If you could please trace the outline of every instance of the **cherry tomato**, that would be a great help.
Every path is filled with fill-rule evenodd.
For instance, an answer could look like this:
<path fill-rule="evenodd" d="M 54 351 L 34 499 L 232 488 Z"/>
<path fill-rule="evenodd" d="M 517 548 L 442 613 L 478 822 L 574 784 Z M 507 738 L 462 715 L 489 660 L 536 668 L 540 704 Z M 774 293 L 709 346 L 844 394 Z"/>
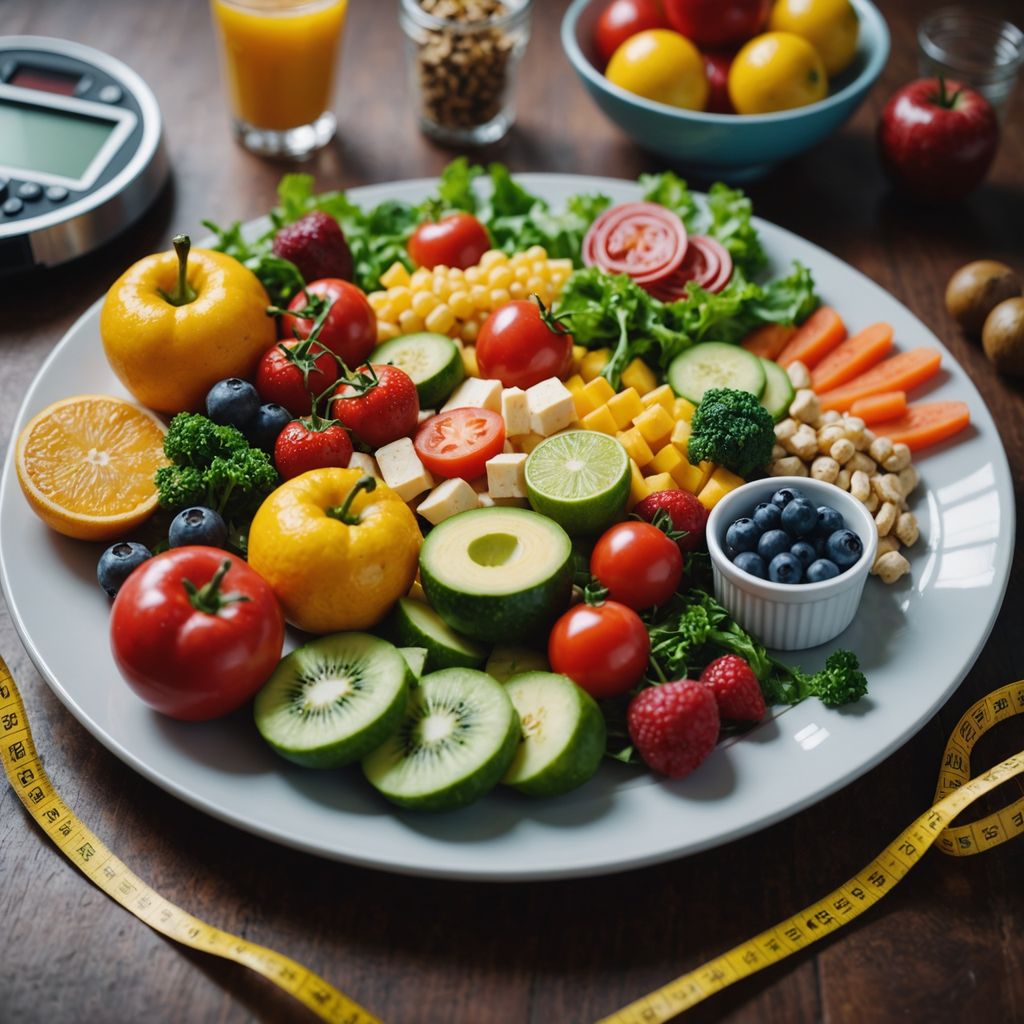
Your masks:
<path fill-rule="evenodd" d="M 468 213 L 461 212 L 448 215 L 436 222 L 428 221 L 418 225 L 408 243 L 408 250 L 413 261 L 419 266 L 431 269 L 439 265 L 465 269 L 478 263 L 483 255 L 491 246 L 487 230 L 477 218 Z"/>
<path fill-rule="evenodd" d="M 751 38 L 762 30 L 767 20 L 771 6 L 771 0 L 663 0 L 665 13 L 672 28 L 702 47 L 721 48 L 739 44 Z"/>
<path fill-rule="evenodd" d="M 604 9 L 598 19 L 595 31 L 595 43 L 602 62 L 606 64 L 620 44 L 638 32 L 653 28 L 669 28 L 668 23 L 656 0 L 613 0 Z"/>
<path fill-rule="evenodd" d="M 579 604 L 571 608 L 558 619 L 549 635 L 548 654 L 552 670 L 567 675 L 597 700 L 622 695 L 639 683 L 649 662 L 650 640 L 645 626 L 635 611 L 615 601 L 606 601 L 599 605 Z"/>
<path fill-rule="evenodd" d="M 658 528 L 646 522 L 628 521 L 611 526 L 597 541 L 591 559 L 591 572 L 609 592 L 609 597 L 638 611 L 665 603 L 677 590 L 683 574 L 683 558 L 677 544 Z"/>
<path fill-rule="evenodd" d="M 282 317 L 279 330 L 281 338 L 308 337 L 315 323 L 317 299 L 325 299 L 332 303 L 319 335 L 319 341 L 338 356 L 350 368 L 363 363 L 377 344 L 377 323 L 375 314 L 362 290 L 349 282 L 336 278 L 325 278 L 311 283 L 291 300 L 287 309 L 299 313 L 310 307 L 311 316 L 301 317 L 286 315 Z"/>
<path fill-rule="evenodd" d="M 507 302 L 492 312 L 481 328 L 476 343 L 476 359 L 482 377 L 500 380 L 504 387 L 519 387 L 525 389 L 553 376 L 561 378 L 567 374 L 571 363 L 573 339 L 564 326 L 544 311 L 536 301 L 521 299 Z"/>
<path fill-rule="evenodd" d="M 402 437 L 411 435 L 417 426 L 419 410 L 418 396 L 415 385 L 406 372 L 391 364 L 372 364 L 378 381 L 360 394 L 357 389 L 349 385 L 342 386 L 332 404 L 331 416 L 346 427 L 368 446 L 375 449 Z M 369 369 L 363 365 L 357 372 L 365 377 Z"/>
<path fill-rule="evenodd" d="M 347 468 L 353 452 L 353 446 L 348 433 L 342 425 L 328 421 L 311 422 L 305 419 L 295 419 L 286 425 L 277 436 L 273 453 L 275 465 L 282 478 L 287 480 L 313 469 L 333 467 Z"/>
<path fill-rule="evenodd" d="M 120 589 L 111 609 L 110 639 L 115 662 L 131 688 L 144 701 L 163 715 L 196 722 L 221 716 L 244 705 L 268 678 L 280 659 L 284 638 L 284 616 L 270 586 L 240 558 L 208 546 L 182 546 L 157 555 L 137 567 Z"/>
<path fill-rule="evenodd" d="M 457 408 L 429 418 L 421 424 L 414 440 L 416 452 L 422 463 L 431 473 L 444 478 L 460 477 L 468 481 L 481 476 L 489 459 L 502 452 L 505 438 L 505 424 L 501 416 L 493 411 L 480 408 Z"/>
<path fill-rule="evenodd" d="M 622 203 L 607 210 L 596 219 L 585 236 L 583 246 L 583 263 L 596 266 L 611 274 L 628 274 L 639 284 L 650 284 L 668 277 L 681 266 L 687 253 L 688 237 L 686 229 L 678 215 L 659 204 L 647 202 Z"/>
<path fill-rule="evenodd" d="M 703 57 L 710 91 L 706 109 L 710 113 L 736 114 L 728 91 L 728 74 L 732 61 L 733 55 L 721 53 L 704 53 Z"/>
<path fill-rule="evenodd" d="M 333 354 L 315 341 L 310 342 L 293 339 L 278 342 L 264 353 L 257 368 L 255 385 L 263 402 L 280 404 L 295 416 L 309 415 L 312 405 L 312 398 L 321 394 L 338 379 L 338 366 Z"/>

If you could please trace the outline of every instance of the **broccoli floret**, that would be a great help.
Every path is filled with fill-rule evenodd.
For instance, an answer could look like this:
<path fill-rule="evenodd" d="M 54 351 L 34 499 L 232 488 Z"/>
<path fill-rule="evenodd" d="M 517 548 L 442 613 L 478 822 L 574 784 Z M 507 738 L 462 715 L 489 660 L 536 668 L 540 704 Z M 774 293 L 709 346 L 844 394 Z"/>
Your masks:
<path fill-rule="evenodd" d="M 214 458 L 230 456 L 232 452 L 247 449 L 249 445 L 241 431 L 232 426 L 218 425 L 204 415 L 189 413 L 179 413 L 172 420 L 164 439 L 164 452 L 171 461 L 180 466 L 194 466 L 201 469 L 206 468 Z"/>
<path fill-rule="evenodd" d="M 782 703 L 794 704 L 814 695 L 827 706 L 835 707 L 854 702 L 867 693 L 867 680 L 860 668 L 857 656 L 850 650 L 836 650 L 827 659 L 824 667 L 819 673 L 807 674 L 798 669 L 775 664 L 776 671 L 761 684 L 766 700 L 772 704 Z"/>
<path fill-rule="evenodd" d="M 773 418 L 752 393 L 729 388 L 717 388 L 706 391 L 693 416 L 688 450 L 689 460 L 694 464 L 700 461 L 714 462 L 745 478 L 765 468 L 771 459 L 771 454 L 775 439 Z"/>

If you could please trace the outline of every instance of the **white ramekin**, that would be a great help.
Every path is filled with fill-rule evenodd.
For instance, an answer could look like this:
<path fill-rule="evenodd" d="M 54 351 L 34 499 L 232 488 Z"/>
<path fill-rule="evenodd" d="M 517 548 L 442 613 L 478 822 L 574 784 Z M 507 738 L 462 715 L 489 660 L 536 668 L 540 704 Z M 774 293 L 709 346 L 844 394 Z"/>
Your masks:
<path fill-rule="evenodd" d="M 707 542 L 712 564 L 716 598 L 745 630 L 758 637 L 767 647 L 779 650 L 800 650 L 828 642 L 848 627 L 856 613 L 867 577 L 876 556 L 878 538 L 874 519 L 862 503 L 832 484 L 804 477 L 773 477 L 746 483 L 721 499 L 711 512 L 707 526 Z M 733 521 L 752 514 L 754 507 L 785 486 L 802 492 L 815 506 L 830 505 L 844 517 L 847 527 L 859 535 L 865 549 L 859 561 L 835 578 L 815 583 L 783 584 L 763 580 L 738 569 L 727 557 L 724 548 L 726 531 Z"/>

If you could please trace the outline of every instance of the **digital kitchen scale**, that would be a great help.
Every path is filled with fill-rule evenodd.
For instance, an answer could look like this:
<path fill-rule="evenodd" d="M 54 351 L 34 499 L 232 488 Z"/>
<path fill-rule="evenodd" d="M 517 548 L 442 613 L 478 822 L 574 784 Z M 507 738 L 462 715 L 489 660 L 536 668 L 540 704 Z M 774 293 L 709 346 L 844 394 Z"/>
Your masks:
<path fill-rule="evenodd" d="M 28 36 L 0 36 L 0 276 L 37 266 L 53 266 L 93 250 L 136 220 L 154 200 L 167 178 L 169 166 L 163 143 L 161 115 L 152 91 L 137 74 L 120 61 L 87 46 L 55 38 Z"/>

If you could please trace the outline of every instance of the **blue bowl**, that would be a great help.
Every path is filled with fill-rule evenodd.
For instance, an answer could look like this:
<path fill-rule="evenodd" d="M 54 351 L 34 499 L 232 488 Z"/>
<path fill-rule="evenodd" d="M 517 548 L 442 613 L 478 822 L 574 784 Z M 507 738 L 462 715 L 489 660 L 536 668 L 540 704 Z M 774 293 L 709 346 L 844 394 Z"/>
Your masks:
<path fill-rule="evenodd" d="M 602 73 L 593 42 L 596 21 L 608 0 L 574 0 L 560 25 L 562 45 L 580 79 L 604 114 L 640 145 L 663 156 L 698 177 L 743 183 L 765 175 L 777 164 L 815 146 L 842 125 L 852 115 L 882 71 L 890 50 L 890 37 L 884 18 L 870 0 L 850 0 L 861 21 L 857 52 L 852 65 L 830 83 L 830 93 L 823 101 L 793 110 L 760 115 L 729 115 L 684 110 L 643 98 L 610 83 Z"/>

